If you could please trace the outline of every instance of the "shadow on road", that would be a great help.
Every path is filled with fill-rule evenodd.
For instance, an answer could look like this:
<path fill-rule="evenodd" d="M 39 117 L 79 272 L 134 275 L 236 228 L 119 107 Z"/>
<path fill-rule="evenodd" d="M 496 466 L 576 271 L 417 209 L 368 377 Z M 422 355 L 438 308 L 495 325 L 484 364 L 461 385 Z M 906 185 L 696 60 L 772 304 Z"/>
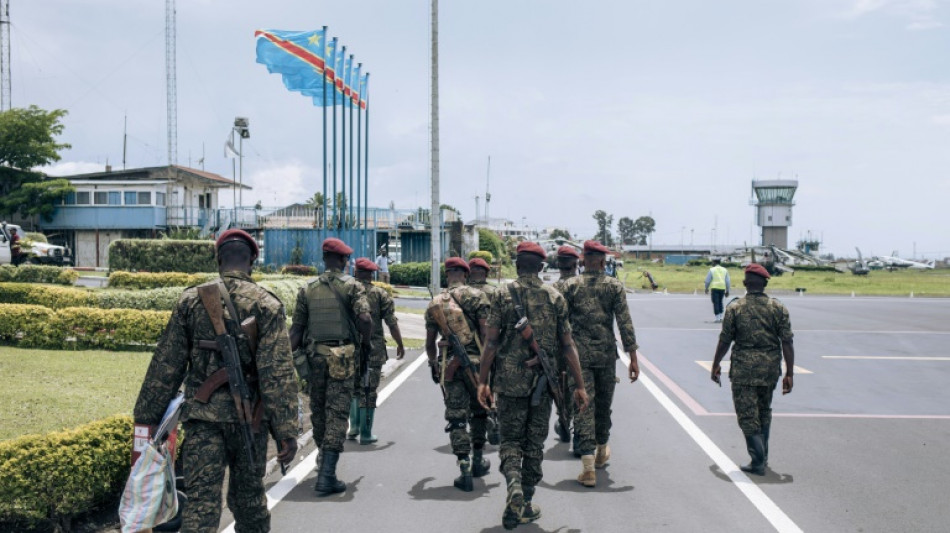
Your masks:
<path fill-rule="evenodd" d="M 748 477 L 756 484 L 782 484 L 793 483 L 794 479 L 793 475 L 780 473 L 776 472 L 769 467 L 766 467 L 766 476 L 749 475 Z M 716 464 L 712 464 L 709 468 L 713 475 L 720 479 L 731 483 L 732 481 Z"/>
<path fill-rule="evenodd" d="M 572 478 L 562 480 L 552 485 L 543 481 L 538 485 L 542 487 L 557 491 L 584 493 L 591 492 L 617 493 L 634 491 L 634 486 L 630 485 L 618 487 L 613 487 L 614 481 L 610 479 L 609 471 L 603 470 L 597 471 L 597 486 L 593 488 L 582 486 L 576 479 Z"/>
<path fill-rule="evenodd" d="M 576 461 L 580 465 L 580 459 L 574 456 L 570 448 L 570 443 L 563 443 L 558 440 L 555 445 L 547 448 L 544 455 L 544 461 Z"/>
<path fill-rule="evenodd" d="M 473 501 L 483 497 L 487 497 L 492 489 L 500 486 L 500 483 L 487 484 L 484 480 L 477 478 L 474 479 L 474 490 L 471 492 L 463 492 L 453 486 L 426 487 L 425 485 L 430 482 L 436 479 L 433 477 L 427 477 L 417 482 L 407 493 L 415 500 L 456 501 Z"/>
<path fill-rule="evenodd" d="M 540 533 L 581 533 L 580 529 L 569 528 L 565 525 L 553 530 L 548 530 L 541 528 L 537 523 L 530 523 L 528 524 L 522 524 L 518 526 L 517 531 L 521 532 Z M 506 531 L 501 524 L 497 526 L 483 529 L 480 533 L 502 533 Z"/>
<path fill-rule="evenodd" d="M 324 496 L 312 490 L 316 479 L 316 473 L 314 472 L 295 489 L 283 499 L 287 501 L 330 503 L 345 503 L 353 501 L 359 485 L 363 478 L 363 475 L 351 482 L 345 479 L 341 479 L 346 485 L 346 491 L 342 493 L 332 494 Z"/>
<path fill-rule="evenodd" d="M 346 453 L 359 452 L 363 452 L 382 451 L 394 445 L 394 440 L 381 445 L 380 444 L 362 445 L 355 441 L 346 441 L 344 450 Z"/>

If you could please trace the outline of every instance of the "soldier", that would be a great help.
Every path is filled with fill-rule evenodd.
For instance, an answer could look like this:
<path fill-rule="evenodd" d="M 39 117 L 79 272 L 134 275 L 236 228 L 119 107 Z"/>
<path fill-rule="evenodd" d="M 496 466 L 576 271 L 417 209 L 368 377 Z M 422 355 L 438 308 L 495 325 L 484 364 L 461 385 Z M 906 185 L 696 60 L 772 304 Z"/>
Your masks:
<path fill-rule="evenodd" d="M 770 276 L 765 268 L 752 262 L 745 270 L 744 285 L 748 291 L 745 297 L 734 299 L 725 309 L 723 323 L 711 370 L 711 379 L 720 385 L 721 361 L 734 342 L 729 373 L 738 423 L 744 435 L 751 462 L 740 470 L 758 475 L 764 475 L 768 460 L 768 448 L 771 420 L 771 403 L 774 389 L 781 375 L 781 361 L 784 356 L 786 372 L 782 382 L 784 395 L 792 392 L 794 360 L 793 336 L 787 308 L 776 299 L 768 297 L 764 292 Z"/>
<path fill-rule="evenodd" d="M 498 288 L 498 286 L 488 283 L 487 278 L 490 271 L 490 265 L 483 259 L 477 257 L 472 259 L 468 263 L 470 270 L 468 285 L 480 290 L 485 293 L 487 298 L 490 300 L 492 295 Z"/>
<path fill-rule="evenodd" d="M 563 291 L 569 279 L 577 276 L 577 266 L 580 255 L 573 246 L 563 245 L 556 252 L 557 265 L 560 275 L 559 279 L 554 282 L 554 286 L 559 292 Z M 571 438 L 571 427 L 561 427 L 560 418 L 555 424 L 555 431 L 562 442 L 568 442 Z M 565 418 L 570 422 L 573 417 L 573 406 L 570 397 L 565 397 Z M 557 362 L 559 371 L 563 375 L 569 371 L 566 361 L 557 353 Z M 573 433 L 573 447 L 575 456 L 580 457 L 579 450 L 579 435 L 575 429 Z"/>
<path fill-rule="evenodd" d="M 342 272 L 353 250 L 338 238 L 327 238 L 322 245 L 325 272 L 299 291 L 290 332 L 291 344 L 294 350 L 303 345 L 307 355 L 309 374 L 311 417 L 314 441 L 320 450 L 315 491 L 322 495 L 345 491 L 346 485 L 336 477 L 336 468 L 346 435 L 349 410 L 355 387 L 358 351 L 367 349 L 372 333 L 372 322 L 368 301 L 362 284 Z"/>
<path fill-rule="evenodd" d="M 270 522 L 263 482 L 266 461 L 267 433 L 263 428 L 252 432 L 254 457 L 251 465 L 242 436 L 238 414 L 226 380 L 220 388 L 207 390 L 207 402 L 200 401 L 202 387 L 224 365 L 215 345 L 215 330 L 196 288 L 190 287 L 182 294 L 153 355 L 134 409 L 136 424 L 157 425 L 181 385 L 185 385 L 185 402 L 181 418 L 186 436 L 183 448 L 183 472 L 188 503 L 183 510 L 182 532 L 217 532 L 220 522 L 222 485 L 226 467 L 229 472 L 227 503 L 239 531 L 270 531 Z M 246 336 L 235 335 L 246 382 L 252 391 L 254 402 L 263 406 L 262 423 L 280 443 L 279 462 L 290 463 L 297 451 L 296 395 L 297 391 L 283 305 L 276 297 L 254 283 L 250 278 L 251 266 L 258 254 L 258 246 L 252 237 L 242 230 L 226 230 L 216 242 L 217 262 L 221 279 L 238 317 L 233 317 L 224 305 L 226 316 L 237 322 L 253 317 L 257 323 L 258 343 L 254 354 Z"/>
<path fill-rule="evenodd" d="M 381 377 L 382 367 L 388 358 L 388 353 L 382 325 L 384 320 L 397 346 L 396 358 L 400 361 L 404 357 L 405 351 L 401 334 L 394 312 L 394 301 L 386 290 L 372 284 L 374 274 L 379 268 L 374 262 L 366 258 L 358 258 L 356 262 L 356 278 L 362 283 L 365 290 L 373 323 L 372 350 L 369 360 L 369 374 L 368 393 L 358 385 L 358 396 L 352 399 L 350 413 L 350 428 L 347 434 L 347 439 L 355 439 L 358 435 L 360 444 L 373 444 L 379 439 L 372 432 L 376 408 L 377 392 Z"/>
<path fill-rule="evenodd" d="M 540 357 L 547 357 L 552 364 L 554 354 L 563 354 L 575 380 L 574 398 L 581 411 L 586 409 L 588 400 L 571 333 L 566 302 L 556 290 L 542 283 L 538 275 L 543 267 L 546 252 L 536 242 L 524 241 L 518 245 L 516 264 L 518 279 L 499 289 L 493 296 L 488 323 L 487 340 L 480 377 L 479 401 L 485 409 L 491 403 L 493 393 L 487 382 L 488 370 L 497 357 L 495 388 L 501 428 L 501 445 L 500 450 L 501 470 L 507 481 L 507 497 L 502 519 L 505 529 L 512 529 L 520 523 L 529 523 L 540 518 L 540 508 L 533 500 L 536 485 L 541 481 L 544 442 L 548 433 L 548 424 L 551 414 L 551 396 L 547 386 L 541 391 L 537 406 L 532 400 L 535 385 L 544 386 L 536 371 Z M 524 315 L 529 321 L 540 353 L 536 353 L 515 327 L 523 315 L 515 306 L 523 306 Z"/>
<path fill-rule="evenodd" d="M 597 241 L 587 240 L 583 247 L 583 274 L 567 281 L 562 292 L 568 305 L 573 333 L 576 340 L 584 382 L 592 387 L 591 402 L 593 408 L 575 416 L 575 431 L 579 434 L 576 452 L 580 454 L 583 467 L 577 481 L 587 487 L 596 487 L 596 475 L 594 469 L 606 467 L 611 454 L 608 443 L 611 424 L 611 406 L 616 382 L 616 360 L 618 356 L 613 326 L 616 321 L 623 347 L 630 357 L 628 372 L 632 382 L 638 378 L 637 343 L 622 283 L 616 279 L 605 275 L 604 270 L 608 249 Z"/>
<path fill-rule="evenodd" d="M 426 337 L 426 349 L 433 380 L 442 386 L 447 424 L 445 431 L 449 433 L 452 451 L 456 456 L 461 475 L 454 480 L 454 486 L 467 493 L 473 490 L 473 477 L 481 477 L 489 472 L 490 462 L 483 458 L 483 448 L 487 438 L 487 411 L 477 403 L 477 380 L 481 341 L 484 335 L 489 306 L 487 297 L 480 291 L 465 285 L 465 279 L 470 270 L 466 262 L 457 256 L 446 260 L 445 269 L 448 287 L 431 301 L 425 313 Z M 449 339 L 450 335 L 458 336 L 474 368 L 466 369 L 458 355 L 451 353 Z M 436 339 L 440 334 L 441 339 L 436 350 Z"/>

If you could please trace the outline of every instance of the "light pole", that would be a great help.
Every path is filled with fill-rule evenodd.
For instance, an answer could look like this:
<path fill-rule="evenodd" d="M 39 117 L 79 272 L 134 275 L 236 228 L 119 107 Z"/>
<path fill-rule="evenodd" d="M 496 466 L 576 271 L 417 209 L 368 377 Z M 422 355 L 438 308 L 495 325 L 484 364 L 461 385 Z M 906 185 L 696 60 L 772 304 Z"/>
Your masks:
<path fill-rule="evenodd" d="M 239 197 L 238 202 L 243 208 L 243 140 L 250 137 L 248 126 L 249 126 L 249 119 L 245 117 L 236 117 L 234 120 L 234 125 L 232 129 L 232 134 L 237 132 L 239 139 L 239 147 L 238 151 L 239 165 Z"/>

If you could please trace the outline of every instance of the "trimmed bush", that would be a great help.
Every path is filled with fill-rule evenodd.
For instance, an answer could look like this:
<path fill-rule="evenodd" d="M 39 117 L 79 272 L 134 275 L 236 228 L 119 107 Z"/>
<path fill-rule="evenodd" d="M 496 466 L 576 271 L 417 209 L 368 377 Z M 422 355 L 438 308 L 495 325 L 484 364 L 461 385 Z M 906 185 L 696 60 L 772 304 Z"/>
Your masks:
<path fill-rule="evenodd" d="M 468 259 L 471 260 L 475 258 L 480 258 L 486 261 L 490 265 L 492 264 L 494 259 L 492 253 L 488 251 L 482 250 L 478 250 L 470 253 Z"/>
<path fill-rule="evenodd" d="M 417 263 L 399 263 L 390 266 L 390 281 L 392 285 L 428 286 L 430 282 L 430 264 L 427 262 L 419 262 Z M 444 265 L 440 265 L 442 285 L 445 286 L 445 274 Z"/>
<path fill-rule="evenodd" d="M 42 306 L 18 304 L 0 304 L 0 341 L 22 347 L 33 347 L 53 349 L 81 349 L 96 348 L 109 350 L 148 347 L 156 344 L 168 321 L 171 312 L 163 311 L 146 311 L 131 309 L 98 309 L 86 307 L 76 307 L 53 310 Z"/>
<path fill-rule="evenodd" d="M 48 347 L 57 348 L 61 347 L 61 342 L 54 340 L 63 338 L 63 332 L 55 311 L 39 305 L 9 304 L 0 304 L 0 342 L 17 345 L 21 347 Z"/>
<path fill-rule="evenodd" d="M 309 280 L 301 278 L 295 279 L 280 279 L 282 280 L 266 279 L 258 282 L 259 285 L 273 293 L 284 305 L 286 314 L 288 319 L 292 318 L 296 303 L 297 296 L 300 289 L 306 286 Z"/>
<path fill-rule="evenodd" d="M 286 265 L 281 269 L 280 274 L 285 275 L 310 276 L 317 276 L 317 271 L 316 267 L 308 265 Z"/>
<path fill-rule="evenodd" d="M 161 311 L 170 311 L 174 309 L 185 287 L 164 287 L 155 289 L 141 290 L 103 290 L 94 292 L 97 301 L 93 306 L 103 309 L 131 309 Z"/>
<path fill-rule="evenodd" d="M 0 529 L 9 531 L 35 527 L 54 528 L 61 531 L 70 531 L 73 518 L 105 504 L 113 505 L 130 472 L 132 420 L 129 416 L 116 416 L 71 430 L 43 435 L 30 435 L 0 443 Z"/>
<path fill-rule="evenodd" d="M 0 268 L 0 282 L 41 283 L 47 283 L 65 285 L 73 285 L 79 277 L 78 273 L 71 269 L 54 266 L 24 265 L 17 267 L 10 265 L 2 265 Z"/>
<path fill-rule="evenodd" d="M 96 299 L 92 292 L 79 288 L 37 284 L 21 283 L 0 283 L 0 303 L 17 304 L 33 304 L 55 309 L 70 307 L 87 307 L 96 305 Z"/>
<path fill-rule="evenodd" d="M 382 288 L 387 291 L 387 292 L 391 298 L 394 294 L 393 286 L 385 282 L 375 281 L 371 283 L 375 286 Z"/>
<path fill-rule="evenodd" d="M 183 272 L 187 273 L 208 272 L 217 272 L 215 257 L 214 242 L 210 240 L 134 239 L 118 239 L 109 245 L 109 264 L 111 270 L 162 272 Z"/>
<path fill-rule="evenodd" d="M 490 230 L 483 228 L 479 228 L 479 249 L 483 251 L 487 251 L 491 253 L 501 261 L 507 264 L 511 260 L 506 245 L 496 233 Z"/>
<path fill-rule="evenodd" d="M 198 285 L 216 278 L 218 273 L 207 273 L 191 274 L 180 272 L 162 272 L 158 273 L 142 272 L 137 273 L 120 271 L 110 273 L 108 284 L 110 288 L 121 288 L 141 290 L 168 287 L 177 287 Z"/>

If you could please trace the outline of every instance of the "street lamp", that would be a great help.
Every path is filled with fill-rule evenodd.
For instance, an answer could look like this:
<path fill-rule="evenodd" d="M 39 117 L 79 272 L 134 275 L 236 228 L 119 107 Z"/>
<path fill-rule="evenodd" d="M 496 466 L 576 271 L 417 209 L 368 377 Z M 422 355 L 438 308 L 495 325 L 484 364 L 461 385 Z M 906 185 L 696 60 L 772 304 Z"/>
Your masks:
<path fill-rule="evenodd" d="M 234 135 L 237 132 L 239 139 L 238 157 L 239 159 L 239 205 L 243 206 L 243 140 L 250 137 L 248 126 L 249 126 L 249 119 L 245 117 L 235 117 L 231 136 L 232 145 L 233 147 Z"/>

